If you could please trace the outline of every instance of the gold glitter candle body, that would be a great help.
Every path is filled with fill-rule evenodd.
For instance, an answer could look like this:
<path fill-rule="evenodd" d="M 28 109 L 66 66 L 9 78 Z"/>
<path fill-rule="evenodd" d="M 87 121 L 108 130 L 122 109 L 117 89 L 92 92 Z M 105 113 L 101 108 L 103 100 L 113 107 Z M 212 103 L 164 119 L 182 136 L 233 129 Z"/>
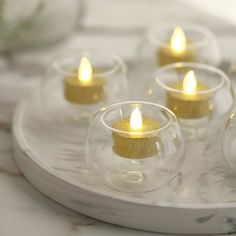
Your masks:
<path fill-rule="evenodd" d="M 77 104 L 92 104 L 96 103 L 105 99 L 105 94 L 104 90 L 105 80 L 101 78 L 102 79 L 93 79 L 88 83 L 84 83 L 78 80 L 78 78 L 76 77 L 71 76 L 70 78 L 69 76 L 64 78 L 64 95 L 67 101 Z"/>
<path fill-rule="evenodd" d="M 162 66 L 168 64 L 180 62 L 191 62 L 196 61 L 197 56 L 197 52 L 196 49 L 191 48 L 189 50 L 188 45 L 192 44 L 191 41 L 187 40 L 185 35 L 183 31 L 180 27 L 176 27 L 172 36 L 171 39 L 166 41 L 166 45 L 162 46 L 158 49 L 157 57 L 157 61 L 158 61 L 160 66 Z"/>
<path fill-rule="evenodd" d="M 160 123 L 153 119 L 146 117 L 141 118 L 141 125 L 132 128 L 132 121 L 134 125 L 134 121 L 131 120 L 136 118 L 136 124 L 139 115 L 138 110 L 134 110 L 131 117 L 121 119 L 117 121 L 113 124 L 113 128 L 118 131 L 113 131 L 112 135 L 114 143 L 113 147 L 113 151 L 118 155 L 125 158 L 134 159 L 141 159 L 153 156 L 158 153 L 158 144 L 159 140 L 158 136 L 155 132 L 152 134 L 147 135 L 145 132 L 155 131 L 156 129 L 160 128 Z"/>
<path fill-rule="evenodd" d="M 80 65 L 78 71 L 78 76 L 68 76 L 64 78 L 64 95 L 66 100 L 72 103 L 79 104 L 92 104 L 96 103 L 105 99 L 105 90 L 104 92 L 105 80 L 102 78 L 98 78 L 94 79 L 92 76 L 92 68 L 88 60 L 84 57 L 82 57 Z"/>
<path fill-rule="evenodd" d="M 209 89 L 208 85 L 202 82 L 196 81 L 193 71 L 190 71 L 185 77 L 184 81 L 173 83 L 168 86 L 179 91 L 184 91 L 180 92 L 169 91 L 167 95 L 167 107 L 175 113 L 177 117 L 184 119 L 194 119 L 203 117 L 209 115 L 212 109 L 211 99 L 211 95 L 207 93 L 199 94 L 198 95 L 197 91 L 205 91 Z M 190 91 L 186 91 L 187 85 Z"/>
<path fill-rule="evenodd" d="M 185 50 L 184 52 L 180 53 L 175 53 L 175 51 L 173 51 L 171 47 L 163 47 L 163 46 L 159 48 L 158 59 L 160 67 L 161 66 L 163 66 L 169 64 L 180 62 L 194 62 L 196 59 L 197 55 L 196 50 Z"/>

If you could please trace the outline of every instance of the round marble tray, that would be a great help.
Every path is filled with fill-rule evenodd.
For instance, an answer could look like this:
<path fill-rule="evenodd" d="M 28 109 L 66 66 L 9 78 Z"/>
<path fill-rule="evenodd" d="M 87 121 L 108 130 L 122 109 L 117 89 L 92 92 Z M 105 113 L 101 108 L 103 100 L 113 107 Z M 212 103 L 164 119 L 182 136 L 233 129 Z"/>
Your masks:
<path fill-rule="evenodd" d="M 183 168 L 176 179 L 160 190 L 148 193 L 138 194 L 124 193 L 113 191 L 100 183 L 87 168 L 84 158 L 83 150 L 86 127 L 75 124 L 69 127 L 65 124 L 58 124 L 46 115 L 39 99 L 37 96 L 22 103 L 18 108 L 15 115 L 13 126 L 14 152 L 15 158 L 20 168 L 26 177 L 35 187 L 48 196 L 58 202 L 74 210 L 84 214 L 107 222 L 138 229 L 158 232 L 182 234 L 215 234 L 236 232 L 236 176 L 229 168 L 224 160 L 220 143 L 212 139 L 212 145 L 205 145 L 201 143 L 188 143 L 187 148 L 187 153 Z"/>

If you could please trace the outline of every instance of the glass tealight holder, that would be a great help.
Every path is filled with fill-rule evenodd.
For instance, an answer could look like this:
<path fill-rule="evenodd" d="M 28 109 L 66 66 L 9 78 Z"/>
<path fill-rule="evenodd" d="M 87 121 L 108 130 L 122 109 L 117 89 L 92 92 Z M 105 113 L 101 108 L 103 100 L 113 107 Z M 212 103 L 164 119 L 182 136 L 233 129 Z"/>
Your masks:
<path fill-rule="evenodd" d="M 178 173 L 183 162 L 185 151 L 185 146 L 180 125 L 172 112 L 163 106 L 148 102 L 132 101 L 117 103 L 101 109 L 96 113 L 91 121 L 87 137 L 86 154 L 87 163 L 96 176 L 106 185 L 113 189 L 124 192 L 146 192 L 156 190 L 168 184 Z"/>
<path fill-rule="evenodd" d="M 43 104 L 48 114 L 56 121 L 69 124 L 75 124 L 87 122 L 94 112 L 106 104 L 122 101 L 127 99 L 128 95 L 128 82 L 127 78 L 126 67 L 121 58 L 113 54 L 92 50 L 72 50 L 64 53 L 55 58 L 47 70 L 46 77 L 41 90 Z"/>
<path fill-rule="evenodd" d="M 169 64 L 180 62 L 197 62 L 209 64 L 213 65 L 217 65 L 220 61 L 220 52 L 218 44 L 216 38 L 211 31 L 207 28 L 203 26 L 191 23 L 181 22 L 174 22 L 172 23 L 167 23 L 157 24 L 152 26 L 147 29 L 145 34 L 138 45 L 137 50 L 137 54 L 138 64 L 140 65 L 148 71 L 153 71 L 155 68 Z"/>
<path fill-rule="evenodd" d="M 228 120 L 225 127 L 225 131 L 223 136 L 222 143 L 224 154 L 226 160 L 231 169 L 236 172 L 236 111 L 234 110 L 229 116 Z"/>
<path fill-rule="evenodd" d="M 229 77 L 231 81 L 234 92 L 235 94 L 236 92 L 236 64 L 234 63 L 232 63 L 226 71 L 226 72 Z"/>
<path fill-rule="evenodd" d="M 155 72 L 154 77 L 148 84 L 145 94 L 146 99 L 150 101 L 157 102 L 167 107 L 175 113 L 181 124 L 187 138 L 192 139 L 204 138 L 213 133 L 222 131 L 228 115 L 234 105 L 234 96 L 230 82 L 226 74 L 217 68 L 209 65 L 194 63 L 189 63 L 177 63 L 164 66 Z"/>

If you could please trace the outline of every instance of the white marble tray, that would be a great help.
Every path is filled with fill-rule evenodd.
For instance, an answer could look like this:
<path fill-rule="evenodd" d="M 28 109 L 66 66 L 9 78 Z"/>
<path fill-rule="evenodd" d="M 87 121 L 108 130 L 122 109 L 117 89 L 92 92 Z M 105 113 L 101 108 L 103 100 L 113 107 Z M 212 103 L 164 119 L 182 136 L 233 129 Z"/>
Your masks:
<path fill-rule="evenodd" d="M 95 218 L 108 222 L 120 225 L 143 230 L 168 233 L 187 234 L 215 234 L 236 232 L 236 176 L 229 168 L 224 160 L 220 143 L 216 140 L 210 145 L 203 145 L 203 143 L 189 143 L 186 158 L 181 172 L 175 180 L 167 186 L 158 191 L 142 194 L 121 193 L 112 190 L 101 184 L 86 167 L 83 151 L 85 130 L 80 127 L 69 128 L 65 125 L 58 124 L 49 117 L 47 117 L 38 97 L 36 96 L 30 100 L 23 102 L 18 108 L 15 115 L 13 126 L 14 150 L 15 158 L 20 168 L 26 177 L 37 189 L 56 201 L 74 210 Z"/>

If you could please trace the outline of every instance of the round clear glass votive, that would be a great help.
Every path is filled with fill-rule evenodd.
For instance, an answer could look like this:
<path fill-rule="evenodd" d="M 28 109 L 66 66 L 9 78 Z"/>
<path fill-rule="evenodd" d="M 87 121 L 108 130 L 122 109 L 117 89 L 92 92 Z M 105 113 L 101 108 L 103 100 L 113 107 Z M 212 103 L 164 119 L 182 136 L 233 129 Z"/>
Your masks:
<path fill-rule="evenodd" d="M 220 61 L 220 53 L 218 44 L 216 38 L 211 31 L 207 28 L 203 26 L 191 23 L 182 22 L 176 23 L 167 23 L 157 24 L 152 26 L 148 28 L 144 36 L 140 42 L 137 48 L 137 57 L 139 62 L 138 64 L 145 68 L 149 71 L 153 71 L 155 68 L 169 64 L 180 62 L 199 62 L 214 65 L 218 64 Z"/>
<path fill-rule="evenodd" d="M 48 114 L 56 121 L 74 123 L 76 124 L 83 121 L 87 122 L 92 114 L 101 107 L 107 104 L 126 100 L 128 96 L 128 83 L 126 67 L 122 59 L 115 55 L 103 52 L 92 50 L 74 50 L 62 54 L 54 59 L 47 71 L 45 80 L 42 86 L 41 92 L 42 96 L 43 104 Z"/>
<path fill-rule="evenodd" d="M 234 105 L 234 96 L 230 82 L 226 74 L 217 68 L 209 65 L 194 63 L 185 63 L 177 63 L 164 66 L 156 71 L 153 79 L 149 82 L 145 92 L 145 96 L 148 100 L 159 103 L 167 107 L 174 112 L 183 127 L 185 133 L 189 139 L 193 139 L 207 137 L 208 134 L 221 131 L 219 129 L 223 128 L 227 118 L 228 114 L 232 109 Z"/>
<path fill-rule="evenodd" d="M 234 63 L 232 63 L 228 68 L 226 71 L 226 72 L 230 79 L 234 92 L 235 95 L 236 91 L 236 64 Z"/>
<path fill-rule="evenodd" d="M 55 0 L 49 0 L 45 1 L 39 0 L 32 0 L 34 1 L 22 0 L 19 5 L 17 0 L 0 1 L 1 17 L 0 25 L 1 29 L 0 40 L 0 51 L 7 53 L 22 50 L 38 48 L 42 49 L 42 46 L 52 46 L 69 36 L 79 24 L 83 17 L 84 4 L 83 0 L 70 0 L 66 1 L 62 0 L 58 0 L 55 6 Z M 27 11 L 24 9 L 27 5 Z M 67 14 L 69 10 L 70 14 Z"/>
<path fill-rule="evenodd" d="M 223 136 L 222 144 L 225 158 L 228 164 L 231 168 L 232 170 L 236 172 L 236 111 L 234 110 L 229 116 L 228 120 L 226 124 L 225 129 Z"/>
<path fill-rule="evenodd" d="M 87 163 L 96 176 L 106 185 L 114 189 L 125 192 L 144 192 L 156 190 L 164 186 L 172 180 L 178 173 L 183 162 L 185 151 L 185 147 L 180 125 L 172 112 L 163 106 L 148 102 L 132 101 L 117 103 L 101 109 L 96 113 L 91 121 L 87 137 L 86 154 Z M 138 122 L 140 124 L 140 117 L 142 118 L 141 125 L 137 129 Z M 136 128 L 132 126 L 136 123 Z"/>

